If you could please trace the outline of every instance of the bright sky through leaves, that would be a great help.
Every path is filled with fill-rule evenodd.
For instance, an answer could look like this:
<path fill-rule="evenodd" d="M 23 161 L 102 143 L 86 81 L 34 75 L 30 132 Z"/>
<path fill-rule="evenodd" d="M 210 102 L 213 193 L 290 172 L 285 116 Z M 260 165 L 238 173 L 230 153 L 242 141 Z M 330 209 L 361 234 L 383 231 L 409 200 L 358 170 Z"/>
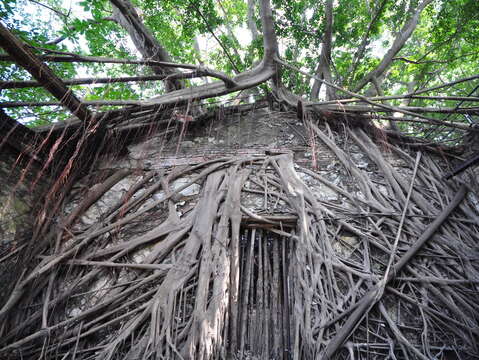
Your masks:
<path fill-rule="evenodd" d="M 479 58 L 479 3 L 475 0 L 422 0 L 333 1 L 329 51 L 323 47 L 327 38 L 327 1 L 302 0 L 298 1 L 274 0 L 272 4 L 280 55 L 284 60 L 311 74 L 321 74 L 327 64 L 327 75 L 331 82 L 346 89 L 357 91 L 368 96 L 404 94 L 476 74 Z M 146 27 L 166 50 L 174 62 L 197 64 L 222 71 L 231 76 L 249 69 L 261 59 L 263 53 L 258 4 L 254 1 L 220 0 L 169 0 L 165 1 L 135 0 L 134 5 Z M 77 1 L 73 0 L 6 0 L 0 7 L 2 17 L 7 25 L 21 38 L 37 48 L 39 53 L 50 50 L 116 58 L 142 58 L 124 29 L 112 20 L 112 6 L 108 0 Z M 164 92 L 163 85 L 159 82 L 72 86 L 76 94 L 85 100 L 110 99 L 148 99 Z M 150 69 L 142 66 L 107 64 L 80 64 L 58 63 L 51 65 L 60 77 L 65 78 L 138 76 L 150 73 Z M 51 109 L 53 108 L 12 108 L 7 111 L 20 121 L 32 121 L 37 124 L 54 121 L 66 117 Z M 283 69 L 282 82 L 292 92 L 307 99 L 314 95 L 315 82 L 288 69 Z M 52 98 L 41 89 L 3 90 L 0 96 L 3 101 L 48 101 Z M 6 63 L 0 63 L 0 78 L 4 80 L 29 80 L 29 74 Z M 435 92 L 436 96 L 469 96 L 476 83 L 467 82 Z M 458 102 L 444 101 L 439 104 L 427 99 L 409 100 L 407 106 L 454 107 Z M 212 78 L 187 80 L 187 86 L 198 85 Z M 464 122 L 472 120 L 457 114 L 448 120 Z M 319 100 L 324 99 L 326 95 L 324 86 L 319 88 Z M 404 100 L 390 100 L 392 105 L 405 105 Z M 403 125 L 405 131 L 416 131 L 408 125 Z M 65 38 L 54 44 L 50 43 L 59 37 Z M 388 50 L 392 55 L 387 60 Z"/>

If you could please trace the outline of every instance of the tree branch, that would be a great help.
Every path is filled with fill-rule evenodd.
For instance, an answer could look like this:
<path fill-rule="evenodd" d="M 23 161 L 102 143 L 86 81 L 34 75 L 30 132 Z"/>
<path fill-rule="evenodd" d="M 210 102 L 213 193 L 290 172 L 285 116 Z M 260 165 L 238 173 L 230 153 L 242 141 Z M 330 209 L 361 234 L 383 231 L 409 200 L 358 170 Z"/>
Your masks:
<path fill-rule="evenodd" d="M 254 18 L 254 14 L 255 10 L 256 0 L 248 0 L 248 5 L 247 3 L 248 8 L 247 15 L 247 25 L 249 30 L 250 30 L 252 38 L 252 42 L 253 42 L 257 39 L 259 35 L 257 26 Z"/>
<path fill-rule="evenodd" d="M 5 108 L 28 107 L 53 106 L 58 106 L 62 105 L 62 101 L 37 101 L 39 102 L 31 101 L 24 101 L 26 102 L 18 101 L 7 101 L 5 102 L 0 102 L 0 108 Z M 136 105 L 141 106 L 143 103 L 139 100 L 93 100 L 89 101 L 81 101 L 82 106 L 123 106 Z"/>
<path fill-rule="evenodd" d="M 158 41 L 146 27 L 141 20 L 137 12 L 129 0 L 110 0 L 113 8 L 113 16 L 116 20 L 129 34 L 135 46 L 145 59 L 150 59 L 165 62 L 170 62 L 171 60 L 167 51 Z M 151 69 L 158 75 L 171 74 L 176 72 L 173 70 L 160 65 Z M 182 88 L 183 86 L 179 81 L 168 81 L 166 84 L 166 90 L 171 91 Z"/>
<path fill-rule="evenodd" d="M 103 84 L 152 81 L 183 79 L 188 79 L 208 76 L 220 79 L 224 82 L 227 87 L 233 87 L 237 84 L 231 79 L 224 74 L 204 68 L 202 70 L 198 70 L 194 72 L 184 73 L 177 73 L 170 75 L 152 75 L 138 76 L 114 78 L 107 77 L 99 78 L 90 78 L 68 79 L 62 80 L 65 85 Z M 0 81 L 0 89 L 11 89 L 26 88 L 39 87 L 43 86 L 39 82 L 33 81 Z M 198 69 L 202 69 L 199 66 Z"/>
<path fill-rule="evenodd" d="M 240 73 L 240 71 L 236 65 L 233 59 L 229 53 L 227 49 L 222 42 L 216 35 L 205 17 L 202 13 L 197 5 L 193 2 L 191 2 L 191 6 L 193 6 L 195 10 L 199 15 L 202 19 L 211 35 L 212 35 L 217 42 L 219 44 L 230 63 L 236 72 L 236 73 Z"/>
<path fill-rule="evenodd" d="M 332 34 L 333 20 L 333 0 L 327 0 L 325 6 L 325 17 L 326 21 L 319 64 L 316 70 L 316 76 L 317 76 L 329 82 L 332 82 L 331 67 Z M 311 98 L 317 100 L 322 83 L 322 82 L 315 80 L 311 91 Z M 331 100 L 336 98 L 335 88 L 327 87 L 326 92 L 326 99 Z"/>
<path fill-rule="evenodd" d="M 47 5 L 36 0 L 29 0 L 29 1 L 34 3 L 49 10 L 53 12 L 60 17 L 64 19 L 68 18 L 69 15 L 62 12 L 54 8 Z"/>
<path fill-rule="evenodd" d="M 322 81 L 325 85 L 333 87 L 338 90 L 345 93 L 350 96 L 355 97 L 369 104 L 374 106 L 378 109 L 387 110 L 387 112 L 397 112 L 423 119 L 428 120 L 431 124 L 442 125 L 448 124 L 437 119 L 424 116 L 406 109 L 402 109 L 399 107 L 372 102 L 370 98 L 350 91 L 336 85 L 328 82 L 316 76 L 303 71 L 296 67 L 287 63 L 276 57 L 276 62 L 309 77 Z M 284 91 L 280 95 L 284 100 L 292 106 L 296 106 L 298 99 L 291 94 L 285 94 Z M 307 102 L 303 105 L 310 106 L 315 106 L 315 103 L 311 102 Z M 465 110 L 477 113 L 478 109 L 473 108 Z M 344 112 L 344 105 L 336 109 L 339 111 Z M 464 125 L 462 128 L 467 130 L 471 130 L 469 126 Z M 318 110 L 322 110 L 326 107 L 321 106 L 317 106 Z M 378 110 L 363 110 L 366 111 L 380 111 Z"/>
<path fill-rule="evenodd" d="M 262 23 L 264 55 L 260 64 L 251 70 L 241 73 L 233 79 L 238 84 L 233 88 L 228 89 L 223 84 L 216 82 L 183 90 L 174 91 L 174 92 L 153 98 L 143 103 L 143 105 L 161 105 L 182 103 L 196 99 L 210 98 L 253 87 L 262 83 L 268 80 L 277 74 L 275 60 L 278 56 L 278 45 L 274 27 L 274 22 L 269 0 L 261 0 L 260 14 Z"/>
<path fill-rule="evenodd" d="M 420 113 L 434 113 L 447 114 L 451 113 L 453 114 L 457 113 L 462 114 L 479 115 L 479 107 L 456 108 L 446 107 L 433 107 L 411 106 L 392 106 L 376 103 L 376 106 L 356 105 L 342 106 L 344 105 L 326 105 L 322 106 L 323 109 L 332 110 L 343 111 L 366 112 L 410 112 L 408 115 L 412 115 L 411 112 L 416 113 L 416 117 Z M 465 125 L 466 130 L 470 126 Z"/>
<path fill-rule="evenodd" d="M 51 62 L 73 62 L 96 63 L 109 63 L 122 64 L 145 65 L 155 67 L 155 66 L 167 68 L 178 68 L 195 70 L 195 76 L 188 74 L 176 72 L 173 72 L 169 74 L 159 74 L 157 80 L 166 79 L 183 79 L 195 77 L 208 76 L 220 79 L 224 82 L 226 86 L 230 88 L 236 86 L 236 82 L 225 74 L 221 72 L 204 67 L 188 64 L 184 64 L 151 60 L 141 60 L 119 59 L 102 57 L 86 56 L 69 53 L 67 56 L 47 55 L 38 55 L 37 58 L 44 61 Z M 0 61 L 14 61 L 13 56 L 4 55 L 0 55 Z M 154 80 L 153 75 L 150 80 Z M 141 81 L 139 80 L 131 80 L 134 81 Z"/>
<path fill-rule="evenodd" d="M 45 42 L 46 45 L 54 45 L 58 44 L 63 41 L 69 36 L 66 35 L 61 35 L 54 39 Z M 106 17 L 100 20 L 92 19 L 87 19 L 88 22 L 94 24 L 99 24 L 103 21 L 117 21 L 111 17 Z M 66 28 L 70 31 L 72 31 L 76 30 L 76 26 L 72 25 L 71 25 Z"/>
<path fill-rule="evenodd" d="M 145 101 L 127 101 L 128 104 L 143 106 L 152 106 L 184 103 L 196 99 L 203 99 L 222 95 L 250 88 L 258 85 L 272 78 L 277 72 L 277 67 L 275 60 L 278 56 L 278 45 L 274 27 L 274 22 L 269 0 L 261 0 L 260 14 L 262 23 L 264 55 L 261 63 L 251 70 L 241 73 L 234 78 L 235 86 L 229 87 L 220 82 L 215 82 L 186 89 L 177 90 Z M 46 55 L 38 57 L 44 60 L 66 62 L 95 62 L 129 64 L 158 65 L 177 67 L 177 64 L 147 60 L 140 61 L 135 60 L 108 59 L 97 57 L 73 56 L 56 56 Z M 17 106 L 26 103 L 10 102 L 1 105 L 5 107 Z M 10 61 L 13 57 L 0 55 L 0 61 Z M 30 103 L 30 105 L 54 105 L 56 104 L 49 102 L 47 103 Z M 121 104 L 121 101 L 108 101 L 109 104 Z M 125 0 L 110 0 L 113 2 L 120 2 Z M 87 105 L 93 102 L 86 102 Z"/>
<path fill-rule="evenodd" d="M 383 0 L 378 8 L 375 12 L 373 17 L 369 23 L 366 31 L 363 37 L 360 45 L 354 55 L 351 63 L 346 74 L 347 77 L 348 75 L 351 79 L 356 70 L 360 60 L 363 58 L 366 48 L 370 41 L 369 37 L 371 30 L 373 26 L 376 22 L 381 14 L 386 4 L 387 0 Z"/>
<path fill-rule="evenodd" d="M 354 89 L 354 92 L 358 92 L 371 81 L 373 77 L 379 78 L 384 72 L 388 69 L 397 53 L 401 50 L 414 31 L 419 21 L 420 14 L 428 4 L 429 4 L 434 0 L 423 0 L 419 5 L 412 17 L 403 27 L 399 32 L 394 41 L 392 45 L 383 58 L 377 67 L 369 73 L 363 77 Z"/>
<path fill-rule="evenodd" d="M 16 60 L 17 64 L 24 68 L 48 91 L 59 100 L 61 104 L 68 108 L 71 112 L 81 120 L 85 122 L 93 119 L 93 114 L 78 99 L 53 72 L 48 66 L 43 63 L 18 39 L 0 22 L 0 46 L 11 56 Z"/>
<path fill-rule="evenodd" d="M 401 99 L 412 99 L 427 100 L 450 101 L 458 101 L 479 102 L 479 97 L 475 97 L 473 96 L 469 97 L 461 96 L 428 96 L 414 95 L 414 93 L 407 93 L 409 94 L 398 95 L 384 96 L 370 97 L 369 100 L 374 101 L 379 101 Z M 316 102 L 315 105 L 343 104 L 358 102 L 362 102 L 363 100 L 355 98 L 350 98 L 346 99 L 339 99 L 332 101 Z"/>

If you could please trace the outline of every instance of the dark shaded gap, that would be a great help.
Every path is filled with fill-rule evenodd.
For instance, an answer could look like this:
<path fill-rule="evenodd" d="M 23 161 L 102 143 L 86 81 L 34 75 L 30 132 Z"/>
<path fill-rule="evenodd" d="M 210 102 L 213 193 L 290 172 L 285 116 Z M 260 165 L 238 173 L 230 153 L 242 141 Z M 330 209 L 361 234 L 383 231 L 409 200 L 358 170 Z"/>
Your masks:
<path fill-rule="evenodd" d="M 236 336 L 238 347 L 231 350 L 237 359 L 255 358 L 291 360 L 291 327 L 292 321 L 291 317 L 292 305 L 290 294 L 289 259 L 293 251 L 289 240 L 265 229 L 244 226 L 241 230 L 240 241 L 240 268 L 238 318 L 238 328 L 233 330 L 232 336 Z"/>

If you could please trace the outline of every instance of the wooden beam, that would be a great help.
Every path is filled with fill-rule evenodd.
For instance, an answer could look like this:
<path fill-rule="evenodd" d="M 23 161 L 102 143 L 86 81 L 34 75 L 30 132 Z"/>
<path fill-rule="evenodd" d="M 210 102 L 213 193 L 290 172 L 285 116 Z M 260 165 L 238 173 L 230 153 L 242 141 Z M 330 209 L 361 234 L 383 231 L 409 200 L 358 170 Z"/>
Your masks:
<path fill-rule="evenodd" d="M 87 108 L 57 76 L 53 72 L 49 67 L 39 60 L 37 56 L 33 53 L 14 35 L 0 22 L 0 46 L 14 59 L 16 63 L 24 68 L 48 91 L 56 98 L 76 116 L 81 120 L 86 122 L 92 119 L 93 115 Z"/>

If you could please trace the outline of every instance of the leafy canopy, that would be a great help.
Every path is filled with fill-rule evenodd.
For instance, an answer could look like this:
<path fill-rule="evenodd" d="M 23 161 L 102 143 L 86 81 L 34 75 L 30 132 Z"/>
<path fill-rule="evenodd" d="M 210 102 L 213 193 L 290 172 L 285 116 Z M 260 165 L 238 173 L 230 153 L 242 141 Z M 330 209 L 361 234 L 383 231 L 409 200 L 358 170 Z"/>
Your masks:
<path fill-rule="evenodd" d="M 256 34 L 254 28 L 260 28 L 258 4 L 254 1 L 248 1 L 256 7 L 249 10 L 247 0 L 133 0 L 134 4 L 144 23 L 167 51 L 174 62 L 201 64 L 233 75 L 251 68 L 262 56 L 261 30 Z M 403 94 L 476 74 L 479 61 L 479 2 L 475 0 L 435 0 L 425 8 L 413 33 L 394 58 L 381 79 L 381 91 L 386 95 Z M 0 16 L 6 25 L 40 54 L 57 51 L 117 58 L 140 58 L 126 31 L 112 19 L 112 5 L 106 0 L 65 1 L 61 0 L 4 0 L 0 5 Z M 380 63 L 385 54 L 419 5 L 420 0 L 338 0 L 333 3 L 332 47 L 329 62 L 334 83 L 351 90 Z M 280 48 L 280 57 L 313 75 L 316 70 L 324 43 L 326 0 L 271 0 Z M 107 99 L 144 99 L 164 92 L 163 86 L 158 82 L 142 83 L 119 83 L 104 85 L 73 86 L 75 93 L 84 100 Z M 49 63 L 59 77 L 64 78 L 109 76 L 115 77 L 151 74 L 150 68 L 137 65 Z M 34 125 L 58 120 L 65 116 L 50 108 L 35 107 L 7 109 L 14 117 Z M 1 90 L 1 101 L 48 101 L 53 99 L 40 88 Z M 283 84 L 296 93 L 308 97 L 313 82 L 293 71 L 284 68 L 282 75 Z M 29 80 L 30 74 L 10 63 L 0 61 L 0 80 Z M 476 83 L 467 82 L 437 91 L 435 95 L 470 96 Z M 412 106 L 436 106 L 428 99 L 412 99 L 406 104 Z M 454 121 L 466 122 L 472 120 L 463 115 L 453 114 Z M 360 91 L 370 95 L 374 89 L 370 83 Z M 454 107 L 458 101 L 442 101 L 441 106 Z M 212 80 L 189 80 L 189 85 Z M 391 104 L 400 105 L 404 100 L 391 100 Z"/>

